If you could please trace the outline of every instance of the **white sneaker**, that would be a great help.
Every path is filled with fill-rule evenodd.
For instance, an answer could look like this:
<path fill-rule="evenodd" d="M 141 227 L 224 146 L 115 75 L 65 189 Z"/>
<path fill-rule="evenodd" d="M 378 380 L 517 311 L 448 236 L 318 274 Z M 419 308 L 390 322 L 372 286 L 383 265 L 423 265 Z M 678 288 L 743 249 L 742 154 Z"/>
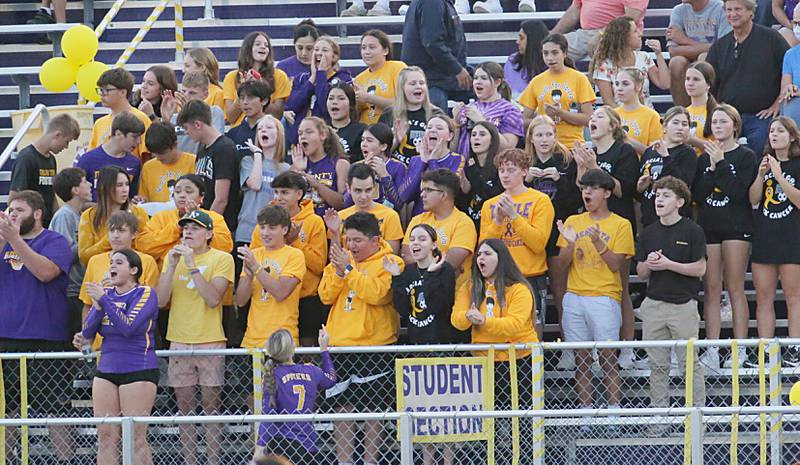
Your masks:
<path fill-rule="evenodd" d="M 575 356 L 573 350 L 563 350 L 560 359 L 556 367 L 559 371 L 574 371 L 576 368 Z"/>
<path fill-rule="evenodd" d="M 518 7 L 518 11 L 521 12 L 535 12 L 536 10 L 536 6 L 534 0 L 520 0 Z"/>
<path fill-rule="evenodd" d="M 719 347 L 707 347 L 704 353 L 700 356 L 699 361 L 702 365 L 716 372 L 720 367 Z"/>
<path fill-rule="evenodd" d="M 620 369 L 627 370 L 635 369 L 636 367 L 634 363 L 635 357 L 634 353 L 632 348 L 624 348 L 620 350 L 618 358 L 618 365 Z"/>
<path fill-rule="evenodd" d="M 738 364 L 739 368 L 742 368 L 744 363 L 747 359 L 747 352 L 745 347 L 738 347 Z M 725 360 L 723 364 L 723 368 L 733 368 L 733 360 L 732 353 L 729 353 Z"/>
<path fill-rule="evenodd" d="M 593 349 L 592 354 L 593 362 L 591 366 L 591 370 L 594 376 L 598 376 L 602 373 L 602 369 L 599 361 L 599 357 L 597 349 Z"/>
<path fill-rule="evenodd" d="M 671 370 L 677 370 L 678 368 L 678 358 L 676 350 L 673 348 L 671 351 L 671 357 L 670 364 Z"/>
<path fill-rule="evenodd" d="M 366 16 L 367 12 L 366 8 L 360 5 L 353 4 L 343 11 L 340 15 L 341 17 L 345 17 Z"/>
<path fill-rule="evenodd" d="M 378 4 L 377 4 L 367 12 L 367 16 L 390 16 L 391 14 L 390 10 L 389 10 L 382 5 Z"/>
<path fill-rule="evenodd" d="M 470 12 L 470 6 L 468 0 L 456 0 L 454 5 L 456 10 L 459 15 L 465 14 L 469 14 Z"/>
<path fill-rule="evenodd" d="M 405 16 L 408 10 L 409 6 L 407 5 L 403 5 L 399 7 L 398 14 L 402 16 Z"/>
<path fill-rule="evenodd" d="M 500 4 L 499 0 L 489 0 L 487 1 L 478 1 L 473 4 L 473 13 L 502 13 L 503 9 Z"/>

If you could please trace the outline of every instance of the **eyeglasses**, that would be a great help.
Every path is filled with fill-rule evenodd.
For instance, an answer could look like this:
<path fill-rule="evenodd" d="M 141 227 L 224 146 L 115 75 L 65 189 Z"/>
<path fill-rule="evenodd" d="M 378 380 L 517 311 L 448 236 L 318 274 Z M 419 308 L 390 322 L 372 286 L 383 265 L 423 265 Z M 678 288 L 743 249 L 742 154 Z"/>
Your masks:
<path fill-rule="evenodd" d="M 424 194 L 428 194 L 432 192 L 444 192 L 443 190 L 439 189 L 432 188 L 426 187 L 427 188 L 422 188 L 421 191 Z"/>
<path fill-rule="evenodd" d="M 100 96 L 106 95 L 114 91 L 119 90 L 121 89 L 114 87 L 105 88 L 97 87 L 95 90 L 97 94 L 102 95 Z"/>

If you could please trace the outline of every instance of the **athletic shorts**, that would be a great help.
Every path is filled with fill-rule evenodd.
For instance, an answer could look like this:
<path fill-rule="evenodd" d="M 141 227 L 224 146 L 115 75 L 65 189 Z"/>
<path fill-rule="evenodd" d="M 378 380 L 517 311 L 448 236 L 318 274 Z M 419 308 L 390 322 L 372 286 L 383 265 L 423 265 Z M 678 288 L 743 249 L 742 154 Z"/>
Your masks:
<path fill-rule="evenodd" d="M 725 241 L 734 240 L 752 242 L 752 233 L 747 233 L 731 231 L 711 231 L 705 230 L 706 244 L 711 245 L 720 244 Z"/>
<path fill-rule="evenodd" d="M 122 386 L 138 382 L 149 382 L 158 385 L 160 374 L 159 369 L 156 368 L 125 373 L 105 373 L 98 371 L 95 376 L 98 378 L 106 380 L 117 386 Z"/>
<path fill-rule="evenodd" d="M 299 299 L 299 327 L 298 329 L 300 338 L 312 338 L 317 339 L 322 324 L 326 323 L 330 306 L 324 305 L 317 294 Z"/>
<path fill-rule="evenodd" d="M 622 323 L 621 309 L 620 302 L 610 297 L 604 296 L 580 296 L 567 291 L 563 299 L 563 306 L 562 325 L 565 342 L 579 342 L 594 341 L 598 342 L 619 340 L 619 333 Z"/>
<path fill-rule="evenodd" d="M 74 396 L 73 383 L 77 369 L 78 360 L 52 359 L 27 359 L 28 417 L 65 416 L 70 413 L 70 403 Z M 2 370 L 3 382 L 0 388 L 5 390 L 6 417 L 19 416 L 21 405 L 20 359 L 2 360 Z M 0 338 L 0 352 L 11 353 L 63 352 L 75 350 L 67 342 L 25 339 L 10 339 Z"/>
<path fill-rule="evenodd" d="M 547 305 L 548 283 L 546 275 L 526 277 L 533 291 L 534 302 L 536 310 L 534 317 L 534 324 L 543 326 L 545 324 L 545 320 Z"/>
<path fill-rule="evenodd" d="M 173 388 L 198 386 L 213 387 L 220 387 L 224 385 L 225 379 L 225 356 L 220 356 L 169 356 L 168 375 L 168 385 Z M 226 342 L 220 342 L 190 344 L 171 342 L 169 350 L 193 350 L 226 349 Z"/>

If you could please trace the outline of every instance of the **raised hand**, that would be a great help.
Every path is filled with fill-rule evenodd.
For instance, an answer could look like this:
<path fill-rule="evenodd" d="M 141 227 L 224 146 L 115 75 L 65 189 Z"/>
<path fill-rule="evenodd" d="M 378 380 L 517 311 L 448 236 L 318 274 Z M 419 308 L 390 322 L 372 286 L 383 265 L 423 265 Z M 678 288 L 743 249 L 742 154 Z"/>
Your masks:
<path fill-rule="evenodd" d="M 245 271 L 248 275 L 253 276 L 256 272 L 259 266 L 250 248 L 246 246 L 242 246 L 237 248 L 237 253 L 238 257 L 242 260 L 243 267 Z"/>
<path fill-rule="evenodd" d="M 248 138 L 245 142 L 245 144 L 248 148 L 253 154 L 255 156 L 256 154 L 261 155 L 263 155 L 262 150 L 262 149 L 253 143 L 252 139 Z"/>
<path fill-rule="evenodd" d="M 654 52 L 657 54 L 662 52 L 662 46 L 660 41 L 656 39 L 647 39 L 644 44 Z"/>
<path fill-rule="evenodd" d="M 398 263 L 394 260 L 389 257 L 389 255 L 385 255 L 383 258 L 383 268 L 393 276 L 399 276 L 402 272 L 400 267 Z"/>
<path fill-rule="evenodd" d="M 306 171 L 308 164 L 308 160 L 306 154 L 304 154 L 302 148 L 298 145 L 293 145 L 291 148 L 292 168 L 294 171 L 302 173 Z"/>
<path fill-rule="evenodd" d="M 100 283 L 87 282 L 86 285 L 87 292 L 90 297 L 95 305 L 98 305 L 99 301 L 105 293 L 104 289 Z"/>
<path fill-rule="evenodd" d="M 704 145 L 705 152 L 709 155 L 711 166 L 715 167 L 717 163 L 724 159 L 724 151 L 722 146 L 719 142 L 714 140 L 706 141 Z"/>
<path fill-rule="evenodd" d="M 562 237 L 572 246 L 577 240 L 577 234 L 573 226 L 569 225 L 565 225 L 562 220 L 557 220 L 557 228 Z"/>
<path fill-rule="evenodd" d="M 322 324 L 320 331 L 319 329 L 318 342 L 319 346 L 322 351 L 326 351 L 329 346 L 329 336 L 325 324 Z"/>
<path fill-rule="evenodd" d="M 326 225 L 329 230 L 334 234 L 339 234 L 340 232 L 342 221 L 341 223 L 341 218 L 336 210 L 332 208 L 328 208 L 324 213 L 323 218 Z"/>
<path fill-rule="evenodd" d="M 302 226 L 303 222 L 298 223 L 292 222 L 288 232 L 286 236 L 286 243 L 291 244 L 298 238 L 301 231 Z"/>
<path fill-rule="evenodd" d="M 428 268 L 428 272 L 431 273 L 435 272 L 442 268 L 445 262 L 445 260 L 444 255 L 439 255 L 439 257 L 438 258 L 434 258 L 434 261 L 430 264 Z"/>

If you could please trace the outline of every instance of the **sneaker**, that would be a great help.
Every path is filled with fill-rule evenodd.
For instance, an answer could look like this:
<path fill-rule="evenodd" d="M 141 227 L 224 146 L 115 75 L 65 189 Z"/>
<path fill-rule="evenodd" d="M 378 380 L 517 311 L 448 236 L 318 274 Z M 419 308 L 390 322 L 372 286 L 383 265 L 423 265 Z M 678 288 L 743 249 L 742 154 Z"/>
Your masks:
<path fill-rule="evenodd" d="M 751 350 L 753 351 L 748 351 L 745 359 L 742 365 L 745 368 L 750 368 L 757 369 L 759 365 L 757 353 L 757 350 Z M 768 361 L 769 360 L 765 360 L 765 368 Z M 740 357 L 741 359 L 741 354 Z"/>
<path fill-rule="evenodd" d="M 409 6 L 407 5 L 403 5 L 399 7 L 398 14 L 402 16 L 405 16 L 408 10 Z"/>
<path fill-rule="evenodd" d="M 382 6 L 382 5 L 377 4 L 367 12 L 367 16 L 390 16 L 391 12 L 387 9 Z"/>
<path fill-rule="evenodd" d="M 712 370 L 716 373 L 720 367 L 719 347 L 708 347 L 702 355 L 700 356 L 699 361 L 703 366 Z"/>
<path fill-rule="evenodd" d="M 456 10 L 459 15 L 465 14 L 469 14 L 471 10 L 470 11 L 470 6 L 468 0 L 456 0 L 454 5 Z"/>
<path fill-rule="evenodd" d="M 564 371 L 574 371 L 576 368 L 575 356 L 573 350 L 563 350 L 560 359 L 556 367 L 557 370 Z"/>
<path fill-rule="evenodd" d="M 347 17 L 364 16 L 368 14 L 366 8 L 360 5 L 353 4 L 345 10 L 341 12 L 340 17 Z"/>
<path fill-rule="evenodd" d="M 640 357 L 634 348 L 622 348 L 618 358 L 618 365 L 622 370 L 644 369 L 648 369 L 648 359 L 645 357 Z"/>
<path fill-rule="evenodd" d="M 741 346 L 738 350 L 738 356 L 739 368 L 742 368 L 747 360 L 747 349 Z M 726 358 L 723 364 L 723 368 L 728 368 L 728 369 L 733 367 L 733 362 L 732 351 Z M 757 361 L 756 366 L 757 368 Z"/>
<path fill-rule="evenodd" d="M 791 368 L 795 368 L 800 366 L 800 346 L 794 346 L 794 345 L 786 348 L 783 358 L 781 362 L 782 366 Z"/>
<path fill-rule="evenodd" d="M 500 4 L 499 0 L 490 0 L 488 1 L 478 1 L 473 4 L 473 13 L 502 13 L 503 9 Z"/>
<path fill-rule="evenodd" d="M 518 5 L 518 11 L 521 12 L 535 12 L 536 10 L 536 6 L 534 0 L 521 0 Z"/>
<path fill-rule="evenodd" d="M 56 22 L 53 16 L 43 10 L 39 9 L 36 13 L 33 18 L 29 19 L 26 24 L 36 25 L 34 24 L 53 24 Z"/>

